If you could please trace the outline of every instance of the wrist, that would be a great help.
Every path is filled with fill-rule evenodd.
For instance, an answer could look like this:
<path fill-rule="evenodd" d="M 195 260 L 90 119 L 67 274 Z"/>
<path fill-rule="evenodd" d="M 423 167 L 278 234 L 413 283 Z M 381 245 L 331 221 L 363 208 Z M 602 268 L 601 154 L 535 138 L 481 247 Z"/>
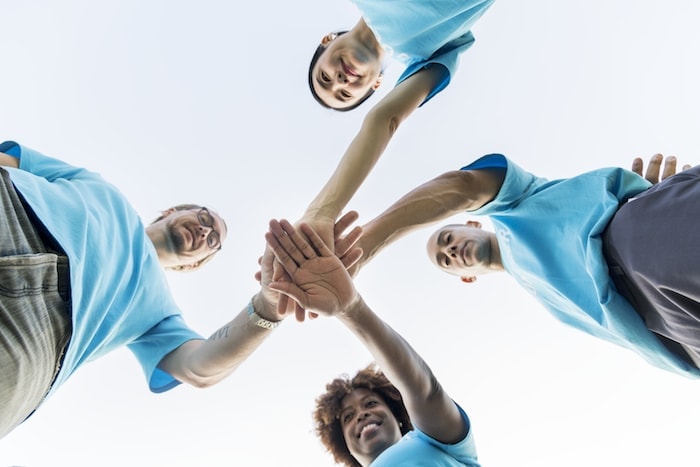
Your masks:
<path fill-rule="evenodd" d="M 259 327 L 266 329 L 273 329 L 280 325 L 282 318 L 277 315 L 276 310 L 276 304 L 271 303 L 262 296 L 262 294 L 258 293 L 252 297 L 247 307 L 247 311 L 248 317 L 251 323 Z"/>
<path fill-rule="evenodd" d="M 367 306 L 361 296 L 362 295 L 357 294 L 353 300 L 339 313 L 338 312 L 338 317 L 344 320 L 351 321 L 356 321 L 367 308 Z"/>

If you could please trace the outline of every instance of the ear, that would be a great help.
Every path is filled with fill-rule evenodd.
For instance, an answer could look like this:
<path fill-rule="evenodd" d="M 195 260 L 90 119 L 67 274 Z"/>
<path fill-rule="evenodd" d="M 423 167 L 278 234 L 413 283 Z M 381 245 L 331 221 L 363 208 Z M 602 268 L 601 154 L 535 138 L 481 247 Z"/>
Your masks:
<path fill-rule="evenodd" d="M 373 86 L 373 90 L 374 90 L 378 89 L 382 82 L 383 78 L 383 74 L 381 72 L 379 76 L 378 76 L 376 81 Z"/>
<path fill-rule="evenodd" d="M 166 217 L 178 211 L 176 209 L 171 207 L 171 208 L 161 212 L 161 217 L 165 218 Z"/>
<path fill-rule="evenodd" d="M 478 221 L 470 220 L 466 222 L 466 226 L 474 228 L 478 228 L 480 229 L 482 228 L 482 224 Z"/>
<path fill-rule="evenodd" d="M 181 272 L 185 272 L 192 271 L 198 268 L 200 262 L 196 262 L 198 263 L 173 266 L 166 269 L 168 269 L 174 271 Z"/>
<path fill-rule="evenodd" d="M 337 34 L 333 33 L 328 33 L 330 34 L 326 34 L 321 40 L 321 45 L 326 46 L 332 42 L 337 36 Z"/>
<path fill-rule="evenodd" d="M 460 278 L 462 282 L 467 283 L 471 283 L 475 282 L 477 278 L 475 276 L 471 276 L 465 277 L 466 276 L 461 276 Z"/>

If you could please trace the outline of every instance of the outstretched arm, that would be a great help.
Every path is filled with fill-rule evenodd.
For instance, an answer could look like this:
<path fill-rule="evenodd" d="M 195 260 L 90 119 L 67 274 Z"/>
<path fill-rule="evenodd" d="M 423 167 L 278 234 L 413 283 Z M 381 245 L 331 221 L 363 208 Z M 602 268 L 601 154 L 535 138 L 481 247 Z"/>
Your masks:
<path fill-rule="evenodd" d="M 359 244 L 363 251 L 363 256 L 352 271 L 354 275 L 383 248 L 408 233 L 415 230 L 440 221 L 459 213 L 478 209 L 493 199 L 497 194 L 503 182 L 504 170 L 469 170 L 451 171 L 439 176 L 409 192 L 386 210 L 363 226 L 363 236 Z"/>
<path fill-rule="evenodd" d="M 158 367 L 180 381 L 185 382 L 197 387 L 207 387 L 217 383 L 229 375 L 255 351 L 264 341 L 271 334 L 272 330 L 257 325 L 251 320 L 246 306 L 229 322 L 216 331 L 206 340 L 191 340 L 181 345 L 163 358 Z M 277 313 L 277 293 L 272 291 L 267 286 L 272 278 L 272 265 L 274 258 L 271 251 L 267 251 L 261 261 L 261 289 L 252 299 L 253 310 L 261 317 L 272 322 L 280 322 L 285 316 Z"/>
<path fill-rule="evenodd" d="M 428 435 L 444 443 L 454 443 L 464 438 L 468 430 L 455 404 L 441 386 L 424 360 L 401 336 L 370 309 L 354 287 L 352 280 L 344 266 L 312 228 L 305 224 L 300 225 L 301 236 L 288 221 L 270 221 L 270 231 L 266 236 L 268 244 L 287 272 L 290 280 L 286 282 L 271 282 L 271 288 L 291 297 L 303 307 L 324 315 L 337 317 L 358 338 L 373 356 L 380 368 L 401 393 L 413 423 Z"/>
<path fill-rule="evenodd" d="M 367 113 L 360 130 L 347 149 L 333 174 L 319 193 L 307 208 L 302 220 L 310 223 L 316 227 L 324 240 L 332 247 L 332 235 L 329 228 L 359 188 L 386 148 L 398 127 L 424 100 L 435 86 L 443 72 L 437 65 L 424 69 L 402 82 L 391 91 Z"/>
<path fill-rule="evenodd" d="M 250 304 L 237 314 L 235 318 L 216 331 L 206 340 L 190 340 L 171 352 L 162 359 L 158 367 L 180 381 L 199 387 L 206 387 L 217 383 L 235 371 L 267 338 L 273 329 L 256 324 L 257 318 L 249 316 Z M 275 278 L 273 269 L 274 255 L 267 247 L 265 253 L 260 260 L 261 271 L 255 274 L 261 285 L 260 291 L 252 298 L 252 310 L 260 317 L 272 323 L 279 323 L 289 314 L 285 312 L 286 307 L 279 304 L 282 297 L 269 287 L 270 281 L 284 279 L 283 275 Z M 350 212 L 337 221 L 334 233 L 343 240 L 339 242 L 344 250 L 340 253 L 343 258 L 341 264 L 345 267 L 350 266 L 356 262 L 361 252 L 353 247 L 362 230 L 358 227 L 352 228 L 347 235 L 343 235 L 357 217 L 356 212 Z M 303 317 L 304 310 L 299 310 Z"/>

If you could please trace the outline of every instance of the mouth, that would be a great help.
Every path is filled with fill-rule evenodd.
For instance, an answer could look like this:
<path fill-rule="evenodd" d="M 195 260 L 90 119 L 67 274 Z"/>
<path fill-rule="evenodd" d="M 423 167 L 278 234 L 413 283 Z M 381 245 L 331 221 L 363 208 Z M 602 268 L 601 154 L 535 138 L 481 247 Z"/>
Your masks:
<path fill-rule="evenodd" d="M 346 74 L 346 75 L 351 76 L 355 78 L 359 78 L 360 76 L 355 70 L 342 59 L 340 59 L 340 62 L 341 66 Z"/>
<path fill-rule="evenodd" d="M 360 439 L 366 432 L 369 436 L 370 435 L 377 431 L 381 423 L 375 422 L 370 422 L 360 428 L 358 435 L 357 433 L 357 438 Z"/>
<path fill-rule="evenodd" d="M 461 250 L 460 255 L 465 266 L 471 266 L 473 262 L 473 257 L 471 249 L 469 248 L 472 242 L 467 240 Z"/>
<path fill-rule="evenodd" d="M 189 238 L 185 238 L 186 242 L 189 243 L 190 248 L 191 250 L 195 250 L 196 248 L 195 243 L 196 237 L 197 239 L 196 233 L 192 231 L 193 230 L 188 227 L 184 227 L 184 230 Z"/>

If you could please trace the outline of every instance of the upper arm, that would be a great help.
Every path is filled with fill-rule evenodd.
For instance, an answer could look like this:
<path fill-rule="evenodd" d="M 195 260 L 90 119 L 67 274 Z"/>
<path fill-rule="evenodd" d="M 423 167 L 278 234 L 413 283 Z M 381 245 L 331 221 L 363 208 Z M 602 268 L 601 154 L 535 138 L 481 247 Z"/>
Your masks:
<path fill-rule="evenodd" d="M 198 379 L 194 377 L 190 369 L 189 360 L 197 349 L 202 345 L 204 341 L 199 339 L 193 339 L 185 342 L 170 352 L 158 363 L 157 367 L 161 370 L 166 372 L 179 381 L 198 386 L 197 381 Z"/>
<path fill-rule="evenodd" d="M 459 442 L 467 435 L 469 428 L 456 404 L 435 380 L 434 385 L 434 390 L 427 399 L 423 399 L 414 403 L 410 400 L 410 396 L 405 399 L 408 412 L 412 422 L 416 427 L 429 436 L 442 443 L 451 444 Z"/>
<path fill-rule="evenodd" d="M 20 167 L 19 166 L 19 159 L 9 155 L 0 152 L 0 166 L 16 168 Z"/>

